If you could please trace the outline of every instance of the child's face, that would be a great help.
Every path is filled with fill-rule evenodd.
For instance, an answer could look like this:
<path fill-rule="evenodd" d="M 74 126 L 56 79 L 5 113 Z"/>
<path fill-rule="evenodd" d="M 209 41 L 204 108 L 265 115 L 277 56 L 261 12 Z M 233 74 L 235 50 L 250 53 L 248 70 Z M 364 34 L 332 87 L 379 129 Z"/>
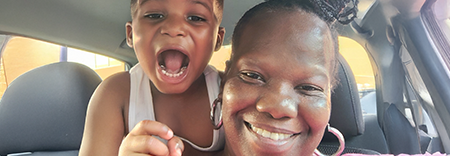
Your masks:
<path fill-rule="evenodd" d="M 224 33 L 223 27 L 219 29 L 220 21 L 216 15 L 219 10 L 215 5 L 215 0 L 143 0 L 138 0 L 135 13 L 133 15 L 133 21 L 126 24 L 127 32 L 127 43 L 134 49 L 140 64 L 153 83 L 161 92 L 174 94 L 183 92 L 188 89 L 193 82 L 200 76 L 208 63 L 214 50 L 220 48 Z"/>
<path fill-rule="evenodd" d="M 222 108 L 223 118 L 223 125 L 225 129 L 227 148 L 237 155 L 300 155 L 313 152 L 321 140 L 330 115 L 330 80 L 332 79 L 330 62 L 334 52 L 334 48 L 329 29 L 326 24 L 315 15 L 298 10 L 289 12 L 285 11 L 275 11 L 271 13 L 262 13 L 253 17 L 241 35 L 239 46 L 235 47 L 234 58 L 226 72 L 226 82 L 223 89 L 223 104 Z"/>

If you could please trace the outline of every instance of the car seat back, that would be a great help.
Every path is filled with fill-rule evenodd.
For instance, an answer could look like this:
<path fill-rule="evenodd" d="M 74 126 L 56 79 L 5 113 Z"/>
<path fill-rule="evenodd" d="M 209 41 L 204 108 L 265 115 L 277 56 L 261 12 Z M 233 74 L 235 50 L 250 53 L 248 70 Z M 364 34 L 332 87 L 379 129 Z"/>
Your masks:
<path fill-rule="evenodd" d="M 52 155 L 45 152 L 55 152 L 59 155 L 77 155 L 81 141 L 84 127 L 86 111 L 88 103 L 93 92 L 101 81 L 101 78 L 91 69 L 81 64 L 68 62 L 60 62 L 36 68 L 18 77 L 9 85 L 0 101 L 0 155 L 15 153 L 30 152 L 36 155 Z"/>
<path fill-rule="evenodd" d="M 388 153 L 388 147 L 383 133 L 379 125 L 376 117 L 368 116 L 363 116 L 360 101 L 359 94 L 354 76 L 349 66 L 344 58 L 339 54 L 336 59 L 338 60 L 337 77 L 339 82 L 332 92 L 331 99 L 331 114 L 329 124 L 333 127 L 337 128 L 343 135 L 345 139 L 346 149 L 344 149 L 344 153 L 361 153 L 365 154 Z M 330 133 L 326 132 L 318 149 L 327 154 L 331 154 L 336 151 L 339 145 L 337 138 Z"/>

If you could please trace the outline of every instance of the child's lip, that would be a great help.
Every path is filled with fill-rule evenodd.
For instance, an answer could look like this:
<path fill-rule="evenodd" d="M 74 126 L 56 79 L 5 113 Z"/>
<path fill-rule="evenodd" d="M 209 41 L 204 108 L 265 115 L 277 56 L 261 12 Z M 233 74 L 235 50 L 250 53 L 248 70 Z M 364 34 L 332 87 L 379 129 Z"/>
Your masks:
<path fill-rule="evenodd" d="M 156 56 L 158 57 L 162 52 L 170 50 L 178 51 L 182 53 L 188 57 L 190 60 L 190 56 L 189 54 L 182 46 L 176 45 L 171 45 L 169 46 L 165 46 L 157 51 Z"/>
<path fill-rule="evenodd" d="M 164 82 L 172 84 L 177 84 L 181 82 L 185 79 L 189 72 L 189 64 L 187 67 L 184 72 L 180 75 L 175 77 L 168 76 L 164 74 L 163 70 L 160 66 L 160 62 L 158 58 L 162 56 L 160 56 L 163 52 L 168 51 L 177 51 L 185 55 L 189 60 L 189 54 L 185 49 L 183 46 L 177 45 L 169 45 L 165 46 L 161 46 L 163 47 L 159 49 L 156 54 L 157 62 L 156 61 L 157 70 L 160 76 L 159 76 Z"/>

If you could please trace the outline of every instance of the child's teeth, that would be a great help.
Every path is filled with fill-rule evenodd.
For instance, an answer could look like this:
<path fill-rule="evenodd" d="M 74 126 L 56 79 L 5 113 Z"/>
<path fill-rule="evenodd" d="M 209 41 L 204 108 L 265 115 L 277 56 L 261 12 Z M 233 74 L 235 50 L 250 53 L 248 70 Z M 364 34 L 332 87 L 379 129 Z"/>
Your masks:
<path fill-rule="evenodd" d="M 177 77 L 184 73 L 184 71 L 187 69 L 185 67 L 181 68 L 181 69 L 178 73 L 172 74 L 173 73 L 169 73 L 164 69 L 166 68 L 160 68 L 162 69 L 162 73 L 167 76 L 169 77 L 173 77 L 171 78 L 176 77 Z M 161 67 L 163 67 L 162 64 Z"/>
<path fill-rule="evenodd" d="M 288 134 L 280 133 L 270 132 L 266 130 L 259 128 L 256 127 L 252 125 L 250 125 L 251 129 L 256 133 L 264 137 L 269 138 L 273 140 L 282 140 L 290 137 L 292 135 Z"/>

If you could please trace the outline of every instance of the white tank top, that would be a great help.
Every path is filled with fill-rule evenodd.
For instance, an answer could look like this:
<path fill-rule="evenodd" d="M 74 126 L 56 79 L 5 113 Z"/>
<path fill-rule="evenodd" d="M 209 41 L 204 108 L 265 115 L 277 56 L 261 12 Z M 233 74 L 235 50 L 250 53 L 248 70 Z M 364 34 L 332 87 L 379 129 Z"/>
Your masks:
<path fill-rule="evenodd" d="M 143 120 L 155 120 L 154 110 L 150 84 L 150 80 L 147 76 L 143 71 L 140 64 L 136 64 L 130 71 L 130 90 L 129 113 L 128 125 L 130 131 L 134 128 L 137 123 Z M 213 102 L 217 97 L 219 93 L 220 78 L 216 69 L 212 66 L 208 65 L 203 73 L 205 77 L 206 84 L 211 107 Z M 180 137 L 183 141 L 187 142 L 192 146 L 198 150 L 203 151 L 217 151 L 223 149 L 225 142 L 223 127 L 218 130 L 214 130 L 213 135 L 213 141 L 210 147 L 203 148 L 198 146 L 186 139 Z M 159 138 L 162 142 L 167 142 L 166 140 Z"/>

